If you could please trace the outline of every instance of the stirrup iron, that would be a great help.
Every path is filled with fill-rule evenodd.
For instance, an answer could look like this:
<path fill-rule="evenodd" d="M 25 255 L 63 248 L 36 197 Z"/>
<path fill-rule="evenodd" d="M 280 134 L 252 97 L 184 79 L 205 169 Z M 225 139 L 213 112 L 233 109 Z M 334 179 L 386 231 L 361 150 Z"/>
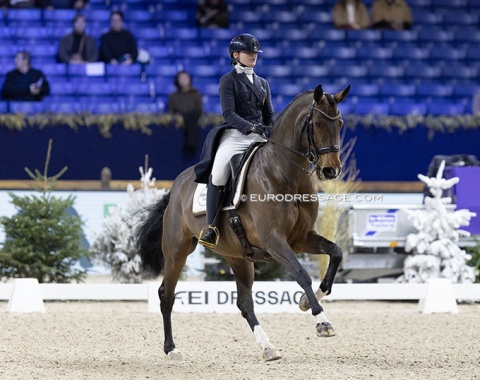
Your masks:
<path fill-rule="evenodd" d="M 210 249 L 214 249 L 217 245 L 220 237 L 220 235 L 219 231 L 217 227 L 209 224 L 210 225 L 204 226 L 200 232 L 200 233 L 198 241 L 201 245 L 205 247 Z M 203 237 L 205 233 L 208 229 L 212 229 L 215 234 L 215 243 L 208 242 L 203 240 Z"/>

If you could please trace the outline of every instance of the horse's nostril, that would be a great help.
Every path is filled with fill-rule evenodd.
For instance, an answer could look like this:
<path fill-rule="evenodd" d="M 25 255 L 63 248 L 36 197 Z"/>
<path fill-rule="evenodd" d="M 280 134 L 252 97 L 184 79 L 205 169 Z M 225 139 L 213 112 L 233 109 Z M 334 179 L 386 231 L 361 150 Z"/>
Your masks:
<path fill-rule="evenodd" d="M 332 179 L 336 177 L 336 170 L 334 168 L 330 167 L 326 167 L 321 171 L 323 171 L 323 175 L 328 179 Z"/>

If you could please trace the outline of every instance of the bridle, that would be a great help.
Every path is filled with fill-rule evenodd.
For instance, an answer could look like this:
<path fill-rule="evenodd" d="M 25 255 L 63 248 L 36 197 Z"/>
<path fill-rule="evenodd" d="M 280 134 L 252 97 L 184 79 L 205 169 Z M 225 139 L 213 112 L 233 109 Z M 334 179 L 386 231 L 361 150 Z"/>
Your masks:
<path fill-rule="evenodd" d="M 330 116 L 320 109 L 315 106 L 315 100 L 313 100 L 308 117 L 305 120 L 301 134 L 306 128 L 308 148 L 307 153 L 303 153 L 280 144 L 266 137 L 266 140 L 280 147 L 293 153 L 298 156 L 306 159 L 309 162 L 311 170 L 307 170 L 289 157 L 284 155 L 289 161 L 308 175 L 312 175 L 315 171 L 317 167 L 320 155 L 333 152 L 339 152 L 339 147 L 337 144 L 323 147 L 316 147 L 315 144 L 313 134 L 313 112 L 315 111 L 321 113 L 326 118 L 331 121 L 335 121 L 341 117 L 339 109 L 336 116 Z M 328 96 L 330 94 L 324 94 Z"/>

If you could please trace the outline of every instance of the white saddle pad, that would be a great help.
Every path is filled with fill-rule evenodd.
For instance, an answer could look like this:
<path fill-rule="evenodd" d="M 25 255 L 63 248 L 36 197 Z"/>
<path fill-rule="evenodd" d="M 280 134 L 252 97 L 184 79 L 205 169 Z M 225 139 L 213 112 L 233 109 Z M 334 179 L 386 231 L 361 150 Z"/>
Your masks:
<path fill-rule="evenodd" d="M 237 183 L 235 190 L 235 194 L 233 200 L 233 205 L 230 205 L 223 208 L 223 210 L 227 210 L 233 208 L 237 208 L 241 199 L 242 192 L 245 184 L 246 176 L 250 162 L 257 150 L 261 146 L 256 146 L 243 166 L 240 173 L 240 177 Z M 195 216 L 201 215 L 206 213 L 206 205 L 207 185 L 202 183 L 198 183 L 193 198 L 192 211 Z"/>

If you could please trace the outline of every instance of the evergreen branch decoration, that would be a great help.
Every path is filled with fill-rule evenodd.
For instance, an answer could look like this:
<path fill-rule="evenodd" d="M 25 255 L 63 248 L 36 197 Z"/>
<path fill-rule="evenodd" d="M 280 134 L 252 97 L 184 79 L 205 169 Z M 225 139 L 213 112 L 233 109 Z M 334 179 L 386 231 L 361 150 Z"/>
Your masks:
<path fill-rule="evenodd" d="M 52 177 L 48 177 L 48 168 L 50 160 L 53 141 L 51 138 L 49 142 L 43 175 L 38 169 L 34 169 L 35 175 L 29 168 L 25 167 L 25 170 L 29 176 L 31 178 L 37 182 L 40 182 L 41 184 L 38 188 L 38 190 L 43 192 L 44 194 L 48 193 L 55 188 L 57 181 L 66 171 L 69 168 L 66 166 L 58 173 Z"/>

